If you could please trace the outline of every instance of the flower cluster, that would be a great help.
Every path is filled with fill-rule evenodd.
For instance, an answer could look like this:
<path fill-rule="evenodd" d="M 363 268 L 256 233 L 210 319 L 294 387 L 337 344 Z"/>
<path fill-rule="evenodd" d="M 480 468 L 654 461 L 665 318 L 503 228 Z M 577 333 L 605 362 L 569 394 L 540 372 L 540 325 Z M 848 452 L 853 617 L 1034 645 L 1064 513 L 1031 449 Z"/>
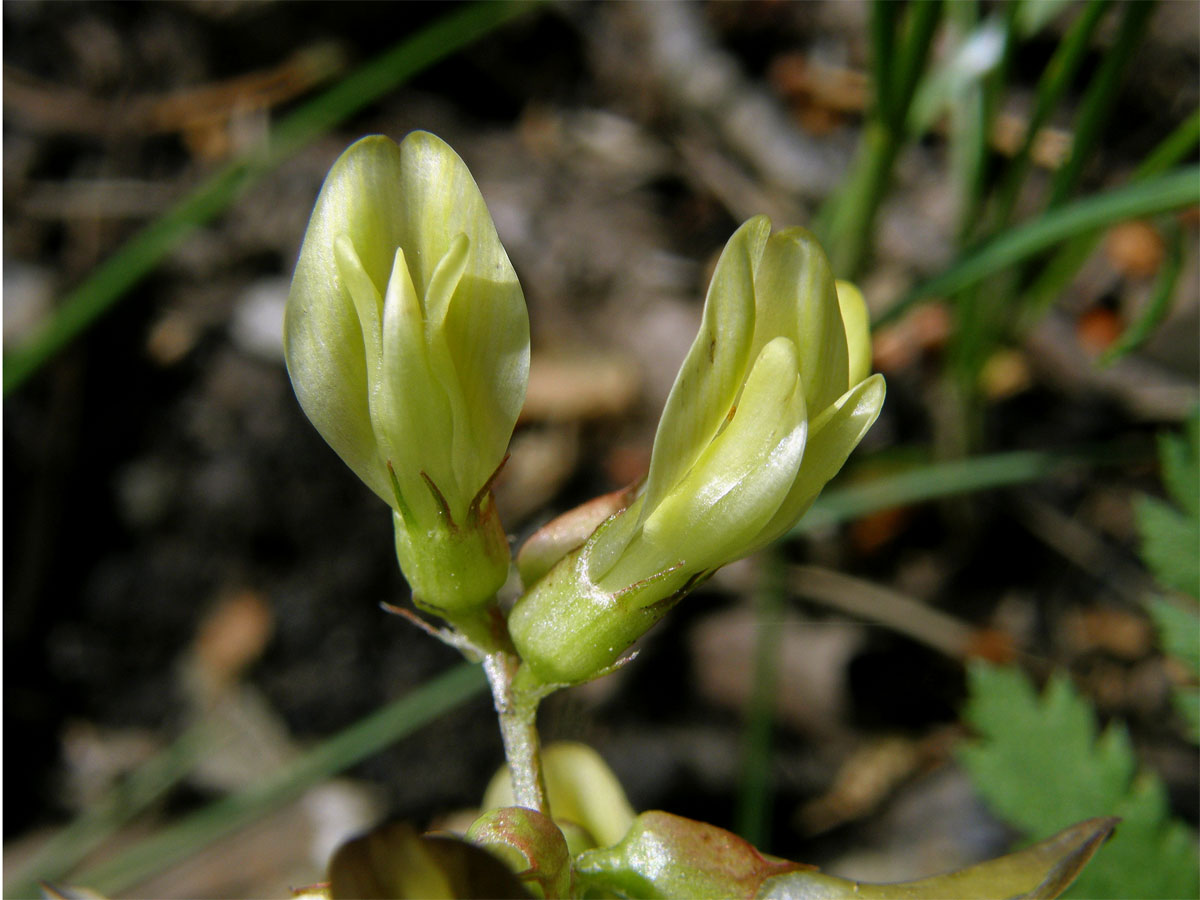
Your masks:
<path fill-rule="evenodd" d="M 416 131 L 399 146 L 384 137 L 363 138 L 344 153 L 327 177 L 303 243 L 288 305 L 285 339 L 289 371 L 304 411 L 338 454 L 393 509 L 398 559 L 419 606 L 450 619 L 489 603 L 507 576 L 511 554 L 490 493 L 525 394 L 530 332 L 522 292 L 474 180 L 458 156 L 436 136 Z M 528 669 L 545 684 L 578 683 L 607 670 L 679 597 L 722 565 L 760 549 L 783 535 L 812 503 L 877 417 L 885 396 L 882 376 L 870 375 L 869 329 L 863 297 L 850 285 L 836 284 L 816 239 L 798 227 L 773 234 L 766 217 L 755 217 L 734 232 L 719 260 L 707 296 L 700 331 L 683 364 L 658 426 L 648 477 L 641 488 L 598 499 L 534 536 L 518 560 L 526 590 L 507 618 L 512 641 Z"/>

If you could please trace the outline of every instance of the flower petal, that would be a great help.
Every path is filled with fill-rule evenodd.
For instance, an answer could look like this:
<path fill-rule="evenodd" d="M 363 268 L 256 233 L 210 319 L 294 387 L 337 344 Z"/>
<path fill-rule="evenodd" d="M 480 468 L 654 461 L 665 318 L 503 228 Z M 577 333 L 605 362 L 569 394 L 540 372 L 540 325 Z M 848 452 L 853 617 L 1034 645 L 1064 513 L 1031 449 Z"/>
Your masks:
<path fill-rule="evenodd" d="M 332 167 L 320 192 L 300 252 L 285 313 L 284 342 L 288 370 L 302 408 L 319 432 L 341 458 L 379 496 L 391 504 L 393 492 L 377 455 L 368 404 L 368 373 L 362 327 L 352 299 L 337 265 L 335 244 L 339 235 L 346 235 L 375 290 L 382 295 L 391 269 L 393 252 L 400 239 L 393 212 L 400 202 L 400 152 L 395 143 L 382 136 L 363 138 L 345 151 Z"/>
<path fill-rule="evenodd" d="M 463 395 L 460 378 L 444 327 L 451 300 L 466 268 L 470 250 L 469 237 L 461 232 L 451 243 L 446 253 L 435 268 L 424 298 L 426 358 L 443 400 L 443 428 L 437 443 L 422 443 L 431 455 L 438 456 L 436 467 L 444 471 L 449 480 L 438 481 L 439 487 L 449 496 L 454 495 L 462 507 L 453 509 L 456 518 L 465 511 L 465 507 L 482 481 L 475 481 L 475 463 L 484 453 L 472 441 L 472 419 L 475 411 L 468 406 Z M 488 453 L 481 466 L 491 465 L 483 475 L 484 481 L 500 460 Z"/>
<path fill-rule="evenodd" d="M 772 235 L 766 246 L 756 277 L 756 321 L 753 353 L 779 335 L 796 341 L 809 414 L 815 417 L 849 388 L 847 341 L 830 267 L 823 251 L 813 236 L 803 228 L 790 228 Z"/>
<path fill-rule="evenodd" d="M 745 222 L 729 240 L 718 261 L 706 299 L 701 328 L 684 361 L 670 393 L 656 433 L 642 516 L 652 513 L 656 505 L 685 476 L 721 428 L 745 378 L 755 324 L 754 275 L 771 227 L 768 219 L 760 215 Z"/>
<path fill-rule="evenodd" d="M 469 494 L 481 487 L 501 461 L 524 399 L 529 360 L 529 324 L 523 293 L 475 181 L 459 156 L 444 142 L 428 132 L 413 132 L 402 141 L 404 194 L 400 217 L 409 266 L 419 295 L 426 298 L 426 312 L 431 322 L 444 322 L 443 334 L 470 423 L 469 433 L 455 436 L 461 490 Z M 450 294 L 435 282 L 435 275 L 460 235 L 466 235 L 471 250 Z"/>
<path fill-rule="evenodd" d="M 748 377 L 732 419 L 706 449 L 689 473 L 645 520 L 642 537 L 632 545 L 609 576 L 645 577 L 677 560 L 690 572 L 714 568 L 742 555 L 742 549 L 773 516 L 794 480 L 803 455 L 807 427 L 803 387 L 797 372 L 796 346 L 787 338 L 777 338 L 763 348 Z M 647 572 L 638 572 L 641 556 L 658 555 Z"/>
<path fill-rule="evenodd" d="M 837 296 L 845 331 L 849 354 L 849 385 L 856 385 L 870 374 L 872 363 L 872 348 L 870 330 L 869 313 L 863 296 L 857 286 L 847 281 L 837 280 L 836 285 Z"/>
<path fill-rule="evenodd" d="M 747 552 L 758 549 L 776 539 L 789 529 L 811 505 L 828 481 L 838 473 L 848 457 L 877 418 L 885 398 L 886 386 L 882 375 L 876 374 L 868 378 L 847 392 L 810 425 L 807 445 L 799 476 L 773 518 Z"/>
<path fill-rule="evenodd" d="M 384 444 L 381 450 L 391 462 L 405 499 L 410 507 L 426 508 L 433 499 L 419 475 L 423 470 L 444 492 L 454 487 L 453 473 L 448 456 L 442 449 L 450 445 L 452 425 L 446 391 L 431 366 L 422 309 L 409 273 L 403 249 L 397 248 L 383 308 L 383 382 L 373 398 L 376 433 Z"/>

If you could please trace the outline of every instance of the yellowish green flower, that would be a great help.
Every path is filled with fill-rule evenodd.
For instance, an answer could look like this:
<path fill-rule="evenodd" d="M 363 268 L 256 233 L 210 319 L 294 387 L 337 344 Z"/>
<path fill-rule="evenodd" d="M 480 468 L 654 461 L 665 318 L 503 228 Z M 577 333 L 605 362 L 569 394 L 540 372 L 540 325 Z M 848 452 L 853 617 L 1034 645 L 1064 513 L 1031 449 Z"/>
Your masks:
<path fill-rule="evenodd" d="M 457 153 L 433 134 L 414 131 L 399 145 L 382 135 L 363 138 L 346 150 L 333 166 L 320 193 L 302 245 L 287 306 L 284 341 L 288 368 L 300 404 L 317 429 L 348 466 L 393 509 L 398 560 L 419 605 L 450 617 L 488 603 L 507 577 L 511 554 L 490 493 L 491 479 L 501 464 L 524 397 L 528 374 L 529 328 L 523 294 L 476 183 Z"/>
<path fill-rule="evenodd" d="M 544 683 L 576 683 L 603 672 L 682 595 L 720 566 L 758 550 L 783 535 L 808 508 L 876 419 L 886 393 L 882 376 L 870 374 L 870 337 L 865 303 L 852 285 L 835 286 L 825 255 L 811 234 L 797 227 L 771 235 L 769 219 L 756 216 L 737 229 L 720 257 L 709 289 L 700 331 L 679 372 L 657 430 L 648 478 L 639 497 L 596 529 L 579 548 L 565 556 L 518 601 L 510 616 L 510 631 L 521 657 Z"/>

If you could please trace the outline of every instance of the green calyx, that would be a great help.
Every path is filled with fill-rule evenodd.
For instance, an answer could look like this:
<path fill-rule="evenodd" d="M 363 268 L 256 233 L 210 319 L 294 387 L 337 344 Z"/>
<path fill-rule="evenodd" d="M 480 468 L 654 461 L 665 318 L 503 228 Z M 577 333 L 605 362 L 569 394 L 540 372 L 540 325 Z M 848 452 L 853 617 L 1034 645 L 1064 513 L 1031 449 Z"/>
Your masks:
<path fill-rule="evenodd" d="M 597 544 L 595 539 L 609 529 L 618 528 L 625 512 L 607 520 L 583 546 L 568 554 L 517 601 L 508 618 L 509 631 L 519 655 L 534 675 L 546 685 L 562 685 L 583 682 L 611 670 L 632 643 L 649 629 L 700 579 L 683 571 L 679 565 L 668 567 L 616 592 L 607 591 L 590 577 L 591 555 Z"/>
<path fill-rule="evenodd" d="M 414 603 L 420 608 L 450 620 L 489 604 L 507 580 L 511 558 L 506 534 L 497 513 L 489 482 L 472 503 L 462 524 L 457 523 L 433 481 L 428 479 L 429 490 L 439 502 L 439 511 L 431 523 L 417 523 L 397 490 L 399 510 L 393 513 L 397 559 L 411 587 Z"/>

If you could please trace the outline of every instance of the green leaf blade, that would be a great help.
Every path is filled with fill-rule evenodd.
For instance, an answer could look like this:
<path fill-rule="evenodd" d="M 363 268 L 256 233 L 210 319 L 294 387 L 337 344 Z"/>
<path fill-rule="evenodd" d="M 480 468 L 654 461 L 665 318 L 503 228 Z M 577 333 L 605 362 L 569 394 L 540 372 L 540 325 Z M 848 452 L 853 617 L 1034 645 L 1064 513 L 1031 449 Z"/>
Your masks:
<path fill-rule="evenodd" d="M 1195 852 L 1195 835 L 1181 821 L 1170 818 L 1163 782 L 1151 773 L 1137 774 L 1137 761 L 1124 727 L 1112 724 L 1098 738 L 1094 711 L 1063 676 L 1053 678 L 1040 698 L 1020 670 L 980 665 L 970 671 L 971 698 L 963 717 L 976 729 L 980 739 L 960 751 L 960 758 L 985 801 L 1003 819 L 1035 838 L 1053 830 L 1056 822 L 1078 818 L 1088 809 L 1123 819 L 1114 836 L 1067 894 L 1076 898 L 1195 896 L 1200 879 L 1200 863 Z"/>

